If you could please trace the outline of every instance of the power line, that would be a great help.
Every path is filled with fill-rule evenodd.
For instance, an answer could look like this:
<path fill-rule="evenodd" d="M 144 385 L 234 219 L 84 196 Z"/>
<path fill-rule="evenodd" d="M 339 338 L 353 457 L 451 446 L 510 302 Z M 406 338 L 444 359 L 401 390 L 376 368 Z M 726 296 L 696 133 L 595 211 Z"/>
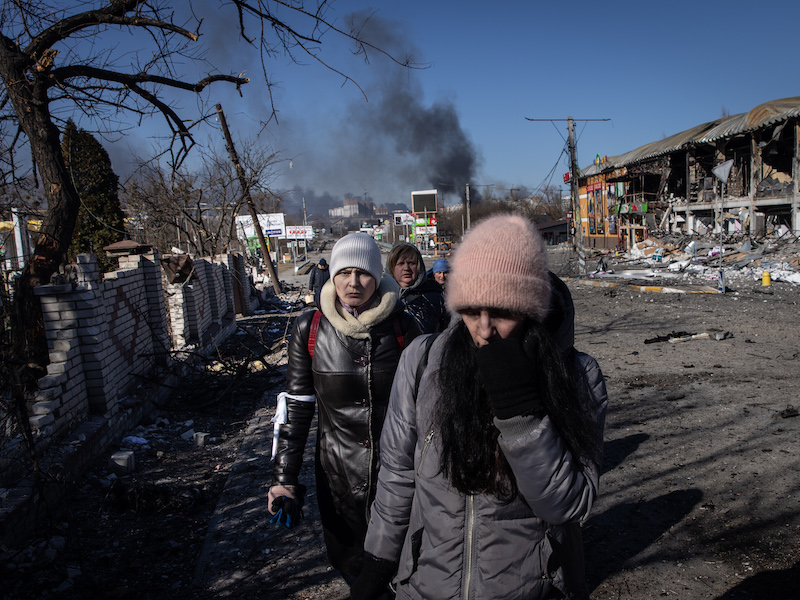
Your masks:
<path fill-rule="evenodd" d="M 577 164 L 577 145 L 575 140 L 574 121 L 580 121 L 584 122 L 584 130 L 588 122 L 610 121 L 606 118 L 596 119 L 574 119 L 571 115 L 565 119 L 541 119 L 525 117 L 527 121 L 538 122 L 536 121 L 562 122 L 566 121 L 568 124 L 568 141 L 570 156 L 570 183 L 572 202 L 572 217 L 575 221 L 579 207 L 579 199 L 578 176 L 579 170 Z M 578 234 L 578 242 L 582 247 L 582 230 L 577 223 L 574 227 Z"/>

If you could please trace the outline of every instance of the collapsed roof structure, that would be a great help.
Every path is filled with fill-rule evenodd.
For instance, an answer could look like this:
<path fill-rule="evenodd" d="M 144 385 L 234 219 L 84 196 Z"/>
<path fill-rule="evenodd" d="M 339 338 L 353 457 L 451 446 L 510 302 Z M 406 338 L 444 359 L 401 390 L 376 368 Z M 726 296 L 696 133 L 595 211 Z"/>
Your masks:
<path fill-rule="evenodd" d="M 617 156 L 598 158 L 578 176 L 580 205 L 575 207 L 575 224 L 584 246 L 591 248 L 620 248 L 627 250 L 656 230 L 692 235 L 720 233 L 757 237 L 777 228 L 800 231 L 800 96 L 767 102 L 757 106 L 748 112 L 719 118 Z M 732 163 L 724 189 L 712 171 L 730 159 Z"/>

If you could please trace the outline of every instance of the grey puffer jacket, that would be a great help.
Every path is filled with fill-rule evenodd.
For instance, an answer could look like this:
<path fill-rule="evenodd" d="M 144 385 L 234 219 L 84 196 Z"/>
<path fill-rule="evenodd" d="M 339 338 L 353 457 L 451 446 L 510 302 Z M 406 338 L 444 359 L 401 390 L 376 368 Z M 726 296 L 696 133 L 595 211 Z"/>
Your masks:
<path fill-rule="evenodd" d="M 499 444 L 518 481 L 519 495 L 510 502 L 502 503 L 492 496 L 479 494 L 466 496 L 454 490 L 440 471 L 440 451 L 436 432 L 432 427 L 432 412 L 437 401 L 435 381 L 445 340 L 453 333 L 454 324 L 434 341 L 416 399 L 414 395 L 417 368 L 424 351 L 424 335 L 405 350 L 394 380 L 389 410 L 380 443 L 383 449 L 377 493 L 364 550 L 378 557 L 400 563 L 395 581 L 398 599 L 447 599 L 454 598 L 495 599 L 589 598 L 584 575 L 582 540 L 579 523 L 588 516 L 598 490 L 599 464 L 584 465 L 575 460 L 549 418 L 526 416 L 494 421 L 500 432 Z M 590 406 L 586 406 L 596 419 L 596 444 L 601 444 L 607 398 L 604 379 L 595 359 L 576 351 L 575 359 L 584 379 Z M 563 323 L 557 338 L 562 346 L 571 343 L 572 322 Z M 561 306 L 559 310 L 570 320 L 570 308 Z"/>
<path fill-rule="evenodd" d="M 383 278 L 378 289 L 379 300 L 356 319 L 338 304 L 333 281 L 328 281 L 322 289 L 320 307 L 323 315 L 319 322 L 312 359 L 307 348 L 314 310 L 297 317 L 288 349 L 287 384 L 287 423 L 280 426 L 278 444 L 273 471 L 273 485 L 297 485 L 307 439 L 315 410 L 318 406 L 318 430 L 315 458 L 316 497 L 321 516 L 328 555 L 333 567 L 354 577 L 360 570 L 370 505 L 375 493 L 380 449 L 379 442 L 394 374 L 404 345 L 409 344 L 420 332 L 415 322 L 403 312 L 398 296 L 398 285 L 390 278 Z"/>

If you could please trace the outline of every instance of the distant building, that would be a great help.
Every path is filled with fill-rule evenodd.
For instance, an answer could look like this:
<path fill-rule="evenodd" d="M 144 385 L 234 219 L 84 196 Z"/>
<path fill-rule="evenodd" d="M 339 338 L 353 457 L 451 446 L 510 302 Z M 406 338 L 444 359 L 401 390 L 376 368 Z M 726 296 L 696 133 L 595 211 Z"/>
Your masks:
<path fill-rule="evenodd" d="M 560 220 L 537 223 L 536 227 L 548 245 L 556 245 L 570 240 L 570 222 L 567 218 Z"/>
<path fill-rule="evenodd" d="M 338 217 L 349 218 L 353 217 L 370 218 L 374 216 L 375 212 L 374 203 L 371 201 L 367 201 L 356 198 L 346 198 L 341 208 L 333 208 L 328 211 L 330 217 Z"/>

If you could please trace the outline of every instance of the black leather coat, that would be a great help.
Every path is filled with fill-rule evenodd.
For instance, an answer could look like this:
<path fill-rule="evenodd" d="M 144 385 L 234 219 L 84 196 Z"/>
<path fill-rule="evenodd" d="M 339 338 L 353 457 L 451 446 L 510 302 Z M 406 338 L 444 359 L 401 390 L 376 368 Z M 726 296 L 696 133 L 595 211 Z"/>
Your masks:
<path fill-rule="evenodd" d="M 334 568 L 351 575 L 357 575 L 361 567 L 370 507 L 375 494 L 380 451 L 379 442 L 393 379 L 402 349 L 397 338 L 399 328 L 405 345 L 420 333 L 416 323 L 404 313 L 397 292 L 397 283 L 386 277 L 379 286 L 380 302 L 360 315 L 358 321 L 338 307 L 332 281 L 323 288 L 321 300 L 322 317 L 317 330 L 313 358 L 309 355 L 308 340 L 314 310 L 297 317 L 288 348 L 287 393 L 299 396 L 316 396 L 316 403 L 287 399 L 287 423 L 281 426 L 273 474 L 273 484 L 294 485 L 298 483 L 303 454 L 316 405 L 318 409 L 318 430 L 315 457 L 316 492 L 329 559 Z"/>
<path fill-rule="evenodd" d="M 433 333 L 443 331 L 449 324 L 450 316 L 445 305 L 444 297 L 441 291 L 441 287 L 436 281 L 424 280 L 418 286 L 401 289 L 401 298 L 405 306 L 405 312 L 414 318 L 424 333 Z"/>
<path fill-rule="evenodd" d="M 416 246 L 409 244 L 401 244 L 410 247 L 416 252 L 419 268 L 419 273 L 417 279 L 411 286 L 400 289 L 400 297 L 405 307 L 405 312 L 415 319 L 423 333 L 434 333 L 444 331 L 448 325 L 451 317 L 447 310 L 441 285 L 433 279 L 428 278 L 422 256 Z"/>

